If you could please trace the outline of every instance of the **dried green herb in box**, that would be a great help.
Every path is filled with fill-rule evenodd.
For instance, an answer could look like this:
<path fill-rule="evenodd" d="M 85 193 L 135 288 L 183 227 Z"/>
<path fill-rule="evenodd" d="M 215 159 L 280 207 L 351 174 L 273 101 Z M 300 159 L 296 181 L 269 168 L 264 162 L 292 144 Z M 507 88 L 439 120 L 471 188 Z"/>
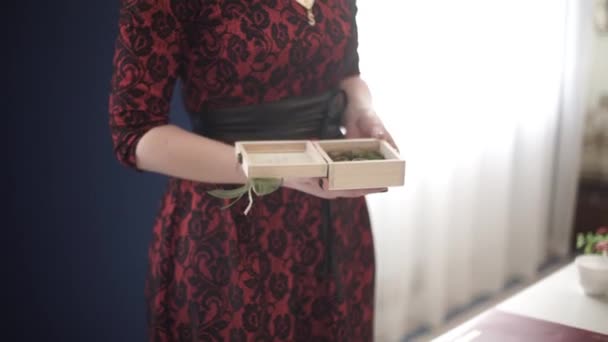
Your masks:
<path fill-rule="evenodd" d="M 386 158 L 379 152 L 374 150 L 352 150 L 350 151 L 332 151 L 328 152 L 329 157 L 335 162 L 350 161 L 378 160 L 382 160 Z"/>

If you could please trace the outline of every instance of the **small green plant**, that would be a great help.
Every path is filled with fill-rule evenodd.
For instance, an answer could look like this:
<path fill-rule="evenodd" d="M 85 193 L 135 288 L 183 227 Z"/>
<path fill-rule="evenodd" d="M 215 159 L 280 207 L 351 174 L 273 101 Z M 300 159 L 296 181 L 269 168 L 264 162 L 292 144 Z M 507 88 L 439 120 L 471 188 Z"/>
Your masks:
<path fill-rule="evenodd" d="M 224 190 L 226 189 L 219 189 L 208 191 L 211 196 L 222 199 L 228 199 L 233 201 L 221 209 L 226 209 L 233 205 L 246 194 L 248 194 L 249 203 L 243 214 L 247 215 L 253 204 L 253 193 L 257 196 L 265 196 L 279 189 L 282 185 L 282 179 L 262 178 L 252 179 L 242 186 L 234 189 Z"/>
<path fill-rule="evenodd" d="M 587 232 L 589 233 L 579 233 L 577 236 L 577 249 L 584 254 L 602 254 L 606 257 L 608 257 L 608 227 L 599 227 L 595 233 Z"/>

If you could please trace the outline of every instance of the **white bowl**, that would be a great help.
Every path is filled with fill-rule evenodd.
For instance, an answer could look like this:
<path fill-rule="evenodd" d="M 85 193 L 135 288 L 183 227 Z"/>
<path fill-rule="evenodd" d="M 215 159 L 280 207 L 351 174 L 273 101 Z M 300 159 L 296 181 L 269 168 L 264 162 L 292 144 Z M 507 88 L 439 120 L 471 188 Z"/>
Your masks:
<path fill-rule="evenodd" d="M 593 296 L 597 296 L 608 295 L 608 258 L 598 255 L 581 255 L 576 258 L 575 262 L 577 266 L 579 276 L 579 280 L 584 292 L 588 295 Z"/>

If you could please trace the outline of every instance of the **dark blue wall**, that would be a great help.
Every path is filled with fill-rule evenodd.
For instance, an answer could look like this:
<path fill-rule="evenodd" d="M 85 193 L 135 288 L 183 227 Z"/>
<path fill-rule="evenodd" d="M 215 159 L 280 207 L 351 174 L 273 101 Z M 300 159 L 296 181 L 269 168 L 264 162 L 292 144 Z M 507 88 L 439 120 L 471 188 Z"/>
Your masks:
<path fill-rule="evenodd" d="M 9 53 L 6 99 L 5 133 L 8 177 L 4 188 L 10 200 L 2 229 L 6 232 L 3 283 L 11 288 L 4 292 L 11 306 L 9 324 L 14 337 L 0 340 L 29 341 L 145 341 L 144 278 L 147 265 L 146 252 L 154 217 L 165 182 L 165 177 L 148 174 L 138 174 L 119 165 L 112 155 L 107 109 L 114 39 L 117 31 L 118 1 L 21 1 L 3 13 L 11 19 L 10 38 L 4 41 Z M 174 104 L 177 122 L 183 122 L 183 110 Z"/>

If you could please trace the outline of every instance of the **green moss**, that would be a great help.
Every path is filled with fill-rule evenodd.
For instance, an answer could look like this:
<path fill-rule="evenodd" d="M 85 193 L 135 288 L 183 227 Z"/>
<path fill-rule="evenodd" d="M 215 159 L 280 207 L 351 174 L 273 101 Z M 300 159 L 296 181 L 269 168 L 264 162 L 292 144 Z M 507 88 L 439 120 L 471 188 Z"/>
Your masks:
<path fill-rule="evenodd" d="M 353 150 L 351 151 L 332 151 L 328 152 L 329 157 L 335 162 L 350 161 L 378 160 L 382 160 L 386 158 L 379 152 L 374 150 Z"/>

